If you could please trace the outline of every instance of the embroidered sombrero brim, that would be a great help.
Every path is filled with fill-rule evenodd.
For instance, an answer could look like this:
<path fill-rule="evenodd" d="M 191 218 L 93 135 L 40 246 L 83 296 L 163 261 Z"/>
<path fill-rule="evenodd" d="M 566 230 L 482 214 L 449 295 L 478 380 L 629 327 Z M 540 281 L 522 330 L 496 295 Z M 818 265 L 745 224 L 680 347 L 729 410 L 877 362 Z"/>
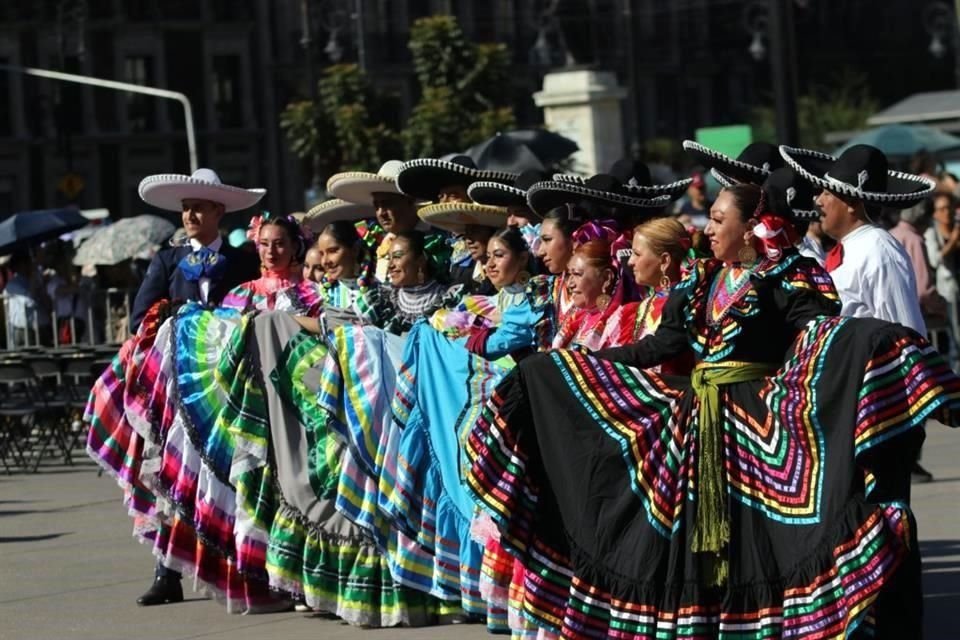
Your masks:
<path fill-rule="evenodd" d="M 716 168 L 710 168 L 710 172 L 713 177 L 723 188 L 727 188 L 732 186 L 738 182 L 724 174 Z"/>
<path fill-rule="evenodd" d="M 401 166 L 396 182 L 399 191 L 405 194 L 422 200 L 431 201 L 435 200 L 440 189 L 445 187 L 458 185 L 467 188 L 475 182 L 484 181 L 502 182 L 506 184 L 512 184 L 519 174 L 507 172 L 482 170 L 464 166 L 456 163 L 435 159 L 421 158 L 408 161 Z"/>
<path fill-rule="evenodd" d="M 491 181 L 482 181 L 471 184 L 468 190 L 468 195 L 475 203 L 499 207 L 508 207 L 513 206 L 527 208 L 526 190 L 513 186 Z"/>
<path fill-rule="evenodd" d="M 821 152 L 780 145 L 779 150 L 787 165 L 814 186 L 852 199 L 896 209 L 908 208 L 922 201 L 933 193 L 937 183 L 921 176 L 891 170 L 887 171 L 887 190 L 883 192 L 865 191 L 855 186 L 829 177 L 829 170 L 837 160 L 834 156 Z"/>
<path fill-rule="evenodd" d="M 323 202 L 311 208 L 304 217 L 304 222 L 315 233 L 321 232 L 326 225 L 339 221 L 349 221 L 354 222 L 375 217 L 375 211 L 372 205 L 359 204 L 335 198 Z"/>
<path fill-rule="evenodd" d="M 453 233 L 460 234 L 464 232 L 466 226 L 483 226 L 497 228 L 504 228 L 507 224 L 508 213 L 506 207 L 498 207 L 473 203 L 442 203 L 425 206 L 418 211 L 418 215 L 422 221 L 430 225 Z"/>
<path fill-rule="evenodd" d="M 266 190 L 261 188 L 247 189 L 199 180 L 186 175 L 176 174 L 162 174 L 145 177 L 140 183 L 138 191 L 142 200 L 149 205 L 168 211 L 182 211 L 182 201 L 186 199 L 195 199 L 206 200 L 223 204 L 227 213 L 247 209 L 257 204 L 265 196 Z"/>
<path fill-rule="evenodd" d="M 646 199 L 653 199 L 665 195 L 669 196 L 671 200 L 679 199 L 686 191 L 692 182 L 692 178 L 686 178 L 669 183 L 652 185 L 641 185 L 633 183 L 624 183 L 623 187 L 626 192 L 633 196 Z M 553 181 L 577 185 L 585 185 L 587 179 L 581 176 L 569 174 L 554 174 Z"/>
<path fill-rule="evenodd" d="M 570 180 L 553 180 L 536 183 L 527 192 L 527 201 L 531 210 L 542 218 L 551 210 L 566 204 L 579 204 L 585 202 L 606 207 L 649 212 L 652 209 L 661 209 L 673 201 L 670 195 L 662 195 L 648 198 L 624 195 L 590 188 L 581 183 Z"/>
<path fill-rule="evenodd" d="M 332 175 L 327 182 L 327 191 L 335 198 L 349 202 L 365 205 L 372 205 L 373 193 L 386 193 L 401 194 L 395 179 L 368 172 L 345 172 Z"/>
<path fill-rule="evenodd" d="M 625 190 L 632 195 L 643 198 L 655 198 L 664 195 L 668 196 L 672 201 L 678 199 L 684 195 L 692 182 L 693 178 L 686 178 L 669 183 L 650 185 L 642 185 L 629 182 L 624 184 Z"/>
<path fill-rule="evenodd" d="M 758 166 L 738 160 L 691 140 L 684 140 L 682 144 L 684 150 L 694 158 L 698 164 L 716 171 L 732 183 L 751 183 L 760 185 L 769 174 L 772 168 L 768 166 Z M 723 186 L 731 186 L 729 183 Z M 718 181 L 723 183 L 718 177 Z"/>

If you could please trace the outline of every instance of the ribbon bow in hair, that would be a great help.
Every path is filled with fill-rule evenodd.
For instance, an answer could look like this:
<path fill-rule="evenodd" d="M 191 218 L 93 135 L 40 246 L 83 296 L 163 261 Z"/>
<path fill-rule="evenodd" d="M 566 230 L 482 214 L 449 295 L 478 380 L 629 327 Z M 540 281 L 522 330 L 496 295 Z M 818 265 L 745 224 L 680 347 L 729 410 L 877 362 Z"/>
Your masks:
<path fill-rule="evenodd" d="M 284 219 L 293 224 L 298 231 L 299 238 L 307 245 L 313 240 L 314 233 L 306 226 L 299 223 L 293 215 L 281 216 L 277 215 L 265 210 L 261 215 L 256 215 L 251 218 L 246 235 L 249 241 L 257 243 L 259 239 L 259 233 L 263 223 L 271 220 Z"/>
<path fill-rule="evenodd" d="M 424 244 L 424 253 L 431 268 L 430 270 L 436 277 L 448 270 L 452 253 L 452 249 L 443 235 L 434 233 L 425 235 Z"/>
<path fill-rule="evenodd" d="M 613 220 L 605 219 L 607 220 L 591 220 L 585 223 L 572 233 L 572 239 L 575 246 L 579 246 L 593 240 L 604 239 L 612 244 L 618 238 L 619 232 L 617 223 Z"/>
<path fill-rule="evenodd" d="M 218 280 L 223 277 L 226 269 L 226 258 L 221 254 L 206 247 L 202 247 L 186 256 L 179 262 L 178 267 L 188 281 L 196 282 L 205 277 L 211 280 Z"/>
<path fill-rule="evenodd" d="M 759 216 L 759 222 L 753 229 L 754 235 L 759 241 L 767 258 L 776 261 L 782 257 L 784 251 L 795 246 L 798 239 L 792 224 L 783 217 L 770 213 L 765 213 Z"/>

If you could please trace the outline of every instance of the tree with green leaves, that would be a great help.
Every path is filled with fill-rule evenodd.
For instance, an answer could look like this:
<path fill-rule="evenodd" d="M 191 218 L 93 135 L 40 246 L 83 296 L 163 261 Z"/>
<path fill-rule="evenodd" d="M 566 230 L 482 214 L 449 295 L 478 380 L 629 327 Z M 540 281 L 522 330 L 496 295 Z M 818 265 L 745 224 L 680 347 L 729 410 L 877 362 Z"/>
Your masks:
<path fill-rule="evenodd" d="M 505 87 L 509 85 L 510 51 L 502 44 L 475 44 L 467 40 L 453 16 L 433 16 L 417 20 L 412 26 L 409 46 L 413 56 L 415 74 L 421 87 L 421 96 L 401 133 L 385 125 L 384 97 L 375 90 L 366 74 L 356 64 L 342 64 L 326 67 L 318 84 L 318 101 L 302 100 L 288 104 L 281 114 L 280 125 L 289 140 L 291 149 L 298 157 L 309 159 L 316 186 L 320 187 L 324 179 L 335 172 L 353 170 L 372 171 L 391 158 L 436 157 L 465 149 L 513 126 L 515 120 Z"/>
<path fill-rule="evenodd" d="M 383 123 L 383 99 L 373 89 L 366 74 L 355 64 L 341 64 L 326 67 L 318 84 L 318 102 L 303 100 L 288 104 L 281 114 L 280 125 L 287 135 L 291 150 L 301 158 L 309 158 L 315 178 L 319 181 L 337 171 L 361 170 L 368 171 L 389 159 L 399 157 L 403 150 L 399 135 Z"/>
<path fill-rule="evenodd" d="M 814 86 L 806 93 L 798 98 L 797 107 L 799 147 L 830 152 L 837 146 L 826 141 L 826 134 L 837 131 L 856 131 L 866 127 L 868 118 L 877 111 L 877 102 L 871 97 L 867 76 L 845 69 L 827 84 Z M 755 139 L 776 143 L 775 112 L 772 107 L 763 106 L 754 108 L 751 119 Z"/>
<path fill-rule="evenodd" d="M 408 120 L 402 136 L 407 157 L 434 157 L 463 150 L 515 125 L 515 118 L 509 104 L 509 94 L 502 89 L 508 85 L 509 50 L 502 44 L 476 44 L 468 42 L 454 16 L 441 15 L 418 19 L 412 26 L 410 46 L 416 76 L 421 86 L 421 97 Z"/>

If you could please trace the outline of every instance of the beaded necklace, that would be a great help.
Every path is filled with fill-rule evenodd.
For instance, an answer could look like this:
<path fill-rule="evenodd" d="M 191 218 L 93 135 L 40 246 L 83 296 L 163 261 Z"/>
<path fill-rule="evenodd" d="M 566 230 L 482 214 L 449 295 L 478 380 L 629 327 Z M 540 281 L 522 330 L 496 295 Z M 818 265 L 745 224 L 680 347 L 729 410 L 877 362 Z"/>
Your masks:
<path fill-rule="evenodd" d="M 639 341 L 645 334 L 646 329 L 649 323 L 649 317 L 652 310 L 654 301 L 668 295 L 667 291 L 655 291 L 641 302 L 635 317 L 635 323 L 632 335 L 632 342 Z"/>
<path fill-rule="evenodd" d="M 708 300 L 708 323 L 715 326 L 721 324 L 731 310 L 752 288 L 751 277 L 754 273 L 754 269 L 735 266 L 729 266 L 725 265 L 712 284 Z"/>

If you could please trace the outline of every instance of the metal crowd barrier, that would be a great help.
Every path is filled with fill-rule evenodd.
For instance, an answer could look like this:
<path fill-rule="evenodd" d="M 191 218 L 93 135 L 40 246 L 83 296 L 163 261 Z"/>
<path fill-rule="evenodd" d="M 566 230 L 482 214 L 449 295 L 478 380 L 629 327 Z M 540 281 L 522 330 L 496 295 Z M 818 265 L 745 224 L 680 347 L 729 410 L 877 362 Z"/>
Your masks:
<path fill-rule="evenodd" d="M 76 317 L 69 316 L 70 341 L 62 344 L 75 345 L 85 343 L 91 345 L 119 342 L 115 338 L 113 325 L 116 318 L 114 301 L 124 310 L 126 319 L 130 317 L 131 310 L 130 305 L 131 291 L 126 289 L 110 288 L 92 290 L 85 320 L 85 341 L 78 335 Z M 3 291 L 0 295 L 2 303 L 4 332 L 3 349 L 9 351 L 24 347 L 36 347 L 43 346 L 44 338 L 42 328 L 48 326 L 40 321 L 42 313 L 36 309 L 31 310 L 27 327 L 13 327 L 10 311 L 12 296 Z M 62 346 L 58 329 L 60 325 L 60 318 L 54 309 L 49 315 L 50 338 L 53 348 Z M 16 329 L 23 329 L 23 344 L 18 344 Z M 102 322 L 98 324 L 98 318 L 102 318 Z M 98 306 L 102 313 L 97 313 Z"/>

